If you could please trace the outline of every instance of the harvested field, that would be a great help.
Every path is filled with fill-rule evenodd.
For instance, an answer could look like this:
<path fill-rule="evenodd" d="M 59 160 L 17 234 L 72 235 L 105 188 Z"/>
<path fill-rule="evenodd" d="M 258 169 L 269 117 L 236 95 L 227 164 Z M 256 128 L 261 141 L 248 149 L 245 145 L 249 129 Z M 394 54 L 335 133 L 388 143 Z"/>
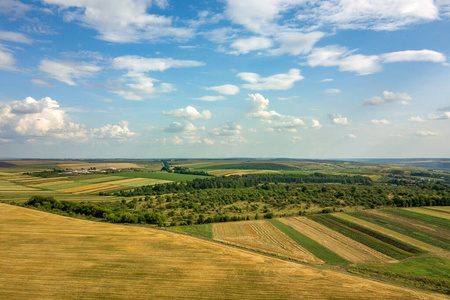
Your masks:
<path fill-rule="evenodd" d="M 383 262 L 396 262 L 397 260 L 372 249 L 349 238 L 320 224 L 305 217 L 298 217 L 296 218 L 288 218 L 280 219 L 280 221 L 316 241 L 320 244 L 336 253 L 340 256 L 351 262 L 356 263 Z"/>
<path fill-rule="evenodd" d="M 79 194 L 80 193 L 88 193 L 92 190 L 94 190 L 98 188 L 103 188 L 110 187 L 113 185 L 121 185 L 130 182 L 141 180 L 143 178 L 131 178 L 129 179 L 115 180 L 93 184 L 86 183 L 82 182 L 78 182 L 83 186 L 79 186 L 68 188 L 57 190 L 59 191 L 69 193 Z M 120 187 L 121 190 L 125 187 Z"/>
<path fill-rule="evenodd" d="M 303 262 L 314 263 L 324 263 L 305 249 L 296 243 L 270 223 L 264 220 L 258 220 L 256 221 L 237 222 L 225 223 L 217 223 L 212 225 L 213 235 L 214 239 L 216 240 L 233 244 L 286 257 L 291 257 Z"/>
<path fill-rule="evenodd" d="M 342 219 L 352 222 L 367 228 L 381 233 L 387 235 L 396 239 L 424 250 L 430 252 L 442 252 L 443 249 L 433 246 L 418 240 L 399 233 L 378 225 L 372 223 L 343 213 L 336 213 L 335 216 Z"/>
<path fill-rule="evenodd" d="M 51 187 L 55 185 L 65 184 L 69 183 L 73 183 L 73 181 L 69 180 L 60 180 L 56 181 L 50 181 L 39 183 L 35 183 L 31 184 L 31 186 L 36 187 Z"/>
<path fill-rule="evenodd" d="M 137 227 L 83 221 L 7 205 L 0 203 L 0 253 L 2 260 L 0 267 L 0 299 L 85 299 L 89 298 L 118 299 L 202 298 L 227 299 L 322 299 L 329 298 L 358 299 L 448 299 L 443 295 L 418 291 L 369 280 L 354 276 L 280 260 L 191 237 L 169 232 Z"/>
<path fill-rule="evenodd" d="M 397 215 L 393 215 L 385 212 L 374 210 L 369 210 L 365 212 L 372 215 L 373 215 L 386 220 L 390 222 L 397 223 L 420 231 L 429 234 L 445 239 L 449 239 L 450 235 L 450 230 L 448 230 L 429 224 L 417 221 L 412 222 L 411 219 L 403 217 Z"/>
<path fill-rule="evenodd" d="M 450 214 L 445 212 L 442 212 L 424 208 L 414 207 L 410 207 L 412 208 L 403 208 L 406 210 L 424 214 L 430 215 L 432 216 L 446 219 L 450 221 Z"/>

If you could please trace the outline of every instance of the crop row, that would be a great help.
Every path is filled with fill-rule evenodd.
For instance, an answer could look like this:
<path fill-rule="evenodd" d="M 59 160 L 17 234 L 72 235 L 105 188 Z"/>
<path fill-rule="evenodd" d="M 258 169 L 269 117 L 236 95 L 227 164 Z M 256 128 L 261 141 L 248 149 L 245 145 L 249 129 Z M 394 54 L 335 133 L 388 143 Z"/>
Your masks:
<path fill-rule="evenodd" d="M 425 233 L 402 224 L 396 223 L 380 218 L 376 216 L 360 212 L 353 213 L 348 213 L 351 215 L 358 218 L 363 219 L 374 224 L 381 226 L 399 233 L 416 239 L 426 243 L 446 250 L 450 250 L 450 241 L 430 234 Z"/>
<path fill-rule="evenodd" d="M 449 229 L 450 229 L 450 221 L 443 218 L 438 217 L 420 213 L 406 210 L 402 209 L 389 209 L 384 211 L 404 217 L 434 225 L 442 228 Z"/>
<path fill-rule="evenodd" d="M 394 239 L 350 222 L 337 218 L 331 215 L 316 215 L 314 216 L 309 216 L 309 218 L 323 225 L 367 246 L 384 254 L 396 259 L 403 259 L 424 252 L 424 251 L 406 244 Z"/>

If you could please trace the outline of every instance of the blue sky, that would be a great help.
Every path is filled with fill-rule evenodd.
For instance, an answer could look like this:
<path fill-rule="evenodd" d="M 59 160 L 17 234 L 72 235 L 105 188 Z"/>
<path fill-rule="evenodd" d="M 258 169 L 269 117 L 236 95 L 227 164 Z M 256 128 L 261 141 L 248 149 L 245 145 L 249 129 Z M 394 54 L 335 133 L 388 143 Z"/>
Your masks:
<path fill-rule="evenodd" d="M 230 0 L 208 1 L 132 0 L 52 0 L 33 1 L 1 0 L 0 8 L 0 157 L 47 158 L 216 158 L 224 157 L 363 158 L 448 157 L 450 152 L 450 1 L 412 0 Z"/>

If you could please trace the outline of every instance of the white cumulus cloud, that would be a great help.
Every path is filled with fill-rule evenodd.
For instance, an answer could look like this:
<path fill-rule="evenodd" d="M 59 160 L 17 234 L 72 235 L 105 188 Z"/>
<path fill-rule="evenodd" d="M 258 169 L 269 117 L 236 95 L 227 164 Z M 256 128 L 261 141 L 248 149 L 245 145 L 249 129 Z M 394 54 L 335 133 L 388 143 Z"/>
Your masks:
<path fill-rule="evenodd" d="M 331 95 L 336 95 L 340 93 L 342 91 L 338 89 L 327 89 L 326 91 L 325 89 L 325 93 Z"/>
<path fill-rule="evenodd" d="M 77 0 L 65 1 L 67 0 L 43 0 L 44 3 L 57 6 L 54 9 L 63 13 L 65 22 L 75 22 L 87 27 L 95 29 L 99 34 L 97 37 L 102 40 L 120 43 L 146 41 L 154 42 L 169 39 L 183 41 L 193 37 L 193 30 L 188 28 L 177 27 L 173 24 L 174 18 L 169 16 L 158 15 L 149 13 L 155 4 L 160 9 L 164 9 L 167 5 L 167 1 L 163 0 L 152 1 L 142 0 L 97 0 L 93 1 Z"/>
<path fill-rule="evenodd" d="M 206 90 L 210 90 L 215 91 L 223 95 L 236 95 L 240 90 L 238 86 L 233 85 L 229 84 L 224 84 L 226 85 L 214 86 L 205 88 Z"/>
<path fill-rule="evenodd" d="M 436 136 L 439 135 L 435 132 L 424 130 L 419 130 L 414 132 L 414 135 L 419 136 Z"/>
<path fill-rule="evenodd" d="M 406 93 L 396 93 L 387 91 L 383 91 L 383 95 L 382 97 L 378 96 L 375 96 L 364 100 L 363 104 L 366 105 L 385 105 L 395 103 L 399 103 L 405 105 L 409 104 L 408 100 L 409 101 L 412 100 L 411 96 L 410 96 Z"/>
<path fill-rule="evenodd" d="M 224 100 L 227 99 L 223 96 L 217 95 L 219 96 L 213 96 L 208 95 L 204 96 L 196 98 L 191 98 L 194 100 L 198 100 L 207 102 L 211 102 Z"/>
<path fill-rule="evenodd" d="M 313 120 L 312 118 L 311 123 L 312 121 L 311 128 L 316 129 L 320 129 L 322 126 L 318 120 L 314 119 Z"/>
<path fill-rule="evenodd" d="M 211 112 L 208 110 L 204 110 L 200 113 L 196 108 L 191 106 L 187 106 L 186 108 L 182 108 L 166 112 L 164 111 L 162 112 L 166 115 L 177 117 L 185 118 L 190 120 L 199 119 L 210 119 L 211 117 Z"/>
<path fill-rule="evenodd" d="M 65 83 L 72 86 L 76 85 L 73 79 L 80 79 L 95 76 L 93 75 L 102 69 L 98 66 L 84 62 L 66 61 L 60 60 L 49 60 L 45 59 L 40 62 L 39 69 L 44 72 L 49 76 L 57 80 Z"/>
<path fill-rule="evenodd" d="M 32 40 L 24 34 L 16 32 L 6 31 L 4 31 L 0 30 L 0 40 L 8 41 L 13 42 L 29 44 L 33 43 L 32 42 Z"/>
<path fill-rule="evenodd" d="M 281 74 L 277 74 L 270 76 L 266 77 L 262 77 L 256 73 L 252 73 L 248 72 L 238 73 L 237 76 L 248 83 L 242 85 L 242 87 L 253 90 L 286 90 L 292 88 L 295 82 L 302 80 L 304 77 L 300 75 L 300 69 L 292 69 L 287 73 Z"/>
<path fill-rule="evenodd" d="M 329 117 L 331 121 L 333 124 L 342 125 L 349 125 L 351 124 L 351 120 L 350 122 L 347 117 L 342 117 L 341 115 L 337 114 L 330 114 Z"/>
<path fill-rule="evenodd" d="M 412 50 L 393 52 L 380 55 L 384 62 L 389 63 L 394 62 L 417 61 L 432 62 L 437 63 L 446 61 L 446 58 L 444 54 L 434 51 L 425 49 L 423 50 L 414 51 Z"/>
<path fill-rule="evenodd" d="M 375 119 L 371 120 L 371 123 L 377 125 L 388 125 L 391 123 L 388 120 L 384 119 Z"/>
<path fill-rule="evenodd" d="M 234 54 L 237 55 L 242 54 L 246 54 L 251 51 L 266 49 L 272 47 L 272 43 L 271 39 L 263 37 L 252 37 L 248 38 L 244 38 L 238 39 L 231 44 L 230 47 L 236 50 L 230 52 L 230 54 Z"/>

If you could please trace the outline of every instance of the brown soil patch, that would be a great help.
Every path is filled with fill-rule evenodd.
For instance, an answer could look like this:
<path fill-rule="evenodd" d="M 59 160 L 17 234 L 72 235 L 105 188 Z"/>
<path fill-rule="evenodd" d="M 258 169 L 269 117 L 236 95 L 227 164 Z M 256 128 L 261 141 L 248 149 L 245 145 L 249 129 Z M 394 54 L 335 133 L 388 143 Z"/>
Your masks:
<path fill-rule="evenodd" d="M 450 230 L 449 230 L 429 224 L 399 216 L 391 214 L 384 212 L 373 210 L 368 210 L 364 212 L 370 214 L 386 220 L 390 222 L 397 223 L 429 234 L 447 239 L 449 239 L 450 235 Z"/>
<path fill-rule="evenodd" d="M 216 240 L 241 246 L 286 257 L 291 257 L 304 262 L 319 264 L 324 262 L 299 245 L 282 232 L 277 229 L 274 225 L 265 220 L 258 220 L 256 221 L 237 222 L 225 223 L 217 223 L 212 225 L 214 239 Z"/>
<path fill-rule="evenodd" d="M 373 281 L 354 276 L 280 260 L 191 237 L 168 232 L 138 227 L 83 221 L 12 206 L 0 204 L 0 299 L 160 299 L 304 299 L 448 299 L 442 295 L 418 291 Z"/>
<path fill-rule="evenodd" d="M 314 240 L 320 244 L 334 252 L 340 256 L 351 262 L 358 263 L 385 262 L 398 262 L 396 260 L 349 238 L 341 234 L 305 217 L 299 217 L 295 218 L 290 218 L 280 219 L 282 222 Z"/>

